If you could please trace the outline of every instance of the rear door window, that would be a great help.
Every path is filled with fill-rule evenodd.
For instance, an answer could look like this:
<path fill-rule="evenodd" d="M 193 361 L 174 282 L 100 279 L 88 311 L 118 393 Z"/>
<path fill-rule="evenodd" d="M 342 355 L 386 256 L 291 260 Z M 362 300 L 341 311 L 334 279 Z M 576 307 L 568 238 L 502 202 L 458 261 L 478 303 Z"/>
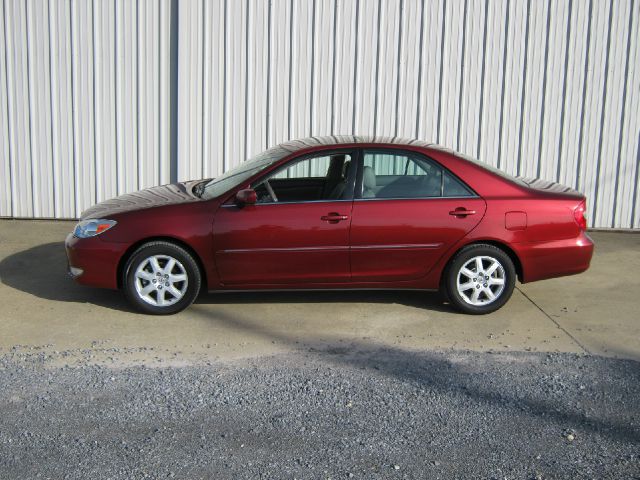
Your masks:
<path fill-rule="evenodd" d="M 452 174 L 433 161 L 419 154 L 403 152 L 369 151 L 365 150 L 363 156 L 363 170 L 359 193 L 361 198 L 372 199 L 417 198 L 462 197 L 475 196 L 471 190 Z"/>

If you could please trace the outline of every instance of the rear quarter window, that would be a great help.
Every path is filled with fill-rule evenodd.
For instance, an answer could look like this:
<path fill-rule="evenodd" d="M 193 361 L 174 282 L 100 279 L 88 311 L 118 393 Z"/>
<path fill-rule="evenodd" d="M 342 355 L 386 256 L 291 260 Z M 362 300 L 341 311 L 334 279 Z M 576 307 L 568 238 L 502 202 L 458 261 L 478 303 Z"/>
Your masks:
<path fill-rule="evenodd" d="M 528 187 L 529 185 L 525 182 L 519 178 L 513 176 L 501 170 L 486 163 L 479 161 L 479 160 L 464 154 L 456 153 L 455 155 L 458 157 L 475 164 L 488 171 L 504 179 L 521 186 Z"/>
<path fill-rule="evenodd" d="M 459 180 L 447 171 L 444 171 L 443 186 L 443 197 L 465 197 L 474 196 L 474 193 Z"/>

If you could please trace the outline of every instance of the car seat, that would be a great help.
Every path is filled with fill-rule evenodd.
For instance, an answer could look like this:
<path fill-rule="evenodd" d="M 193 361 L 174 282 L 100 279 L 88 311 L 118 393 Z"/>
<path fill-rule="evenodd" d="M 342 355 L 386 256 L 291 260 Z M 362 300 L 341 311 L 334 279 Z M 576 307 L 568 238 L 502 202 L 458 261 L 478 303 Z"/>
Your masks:
<path fill-rule="evenodd" d="M 363 170 L 363 185 L 362 198 L 375 198 L 376 196 L 375 188 L 377 187 L 376 175 L 372 167 L 366 165 Z"/>

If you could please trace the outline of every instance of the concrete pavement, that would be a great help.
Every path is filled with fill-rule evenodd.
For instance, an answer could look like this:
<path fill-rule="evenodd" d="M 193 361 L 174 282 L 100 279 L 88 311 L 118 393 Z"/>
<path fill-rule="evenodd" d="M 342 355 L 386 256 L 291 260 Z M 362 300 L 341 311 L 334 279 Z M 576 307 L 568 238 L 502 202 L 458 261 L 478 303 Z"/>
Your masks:
<path fill-rule="evenodd" d="M 640 283 L 640 234 L 595 232 L 596 252 L 590 271 L 580 275 L 518 286 L 510 302 L 498 312 L 480 317 L 457 314 L 441 302 L 437 294 L 417 292 L 341 292 L 237 293 L 205 294 L 186 311 L 170 317 L 156 317 L 133 313 L 120 292 L 78 286 L 67 277 L 63 239 L 73 227 L 74 222 L 0 220 L 0 352 L 12 348 L 29 352 L 69 351 L 70 362 L 76 354 L 99 361 L 177 364 L 201 360 L 239 358 L 311 348 L 332 348 L 348 351 L 351 345 L 390 346 L 412 350 L 534 351 L 587 353 L 640 360 L 640 326 L 636 293 Z"/>

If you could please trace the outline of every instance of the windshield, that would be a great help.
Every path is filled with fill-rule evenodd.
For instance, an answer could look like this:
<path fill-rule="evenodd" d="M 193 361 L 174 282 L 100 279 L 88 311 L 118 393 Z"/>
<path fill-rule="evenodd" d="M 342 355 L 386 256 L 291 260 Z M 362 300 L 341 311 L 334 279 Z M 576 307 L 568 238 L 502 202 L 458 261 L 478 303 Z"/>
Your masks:
<path fill-rule="evenodd" d="M 212 199 L 218 197 L 241 184 L 250 178 L 255 174 L 283 158 L 290 153 L 278 146 L 276 146 L 229 170 L 220 176 L 208 182 L 204 187 L 201 199 Z"/>

